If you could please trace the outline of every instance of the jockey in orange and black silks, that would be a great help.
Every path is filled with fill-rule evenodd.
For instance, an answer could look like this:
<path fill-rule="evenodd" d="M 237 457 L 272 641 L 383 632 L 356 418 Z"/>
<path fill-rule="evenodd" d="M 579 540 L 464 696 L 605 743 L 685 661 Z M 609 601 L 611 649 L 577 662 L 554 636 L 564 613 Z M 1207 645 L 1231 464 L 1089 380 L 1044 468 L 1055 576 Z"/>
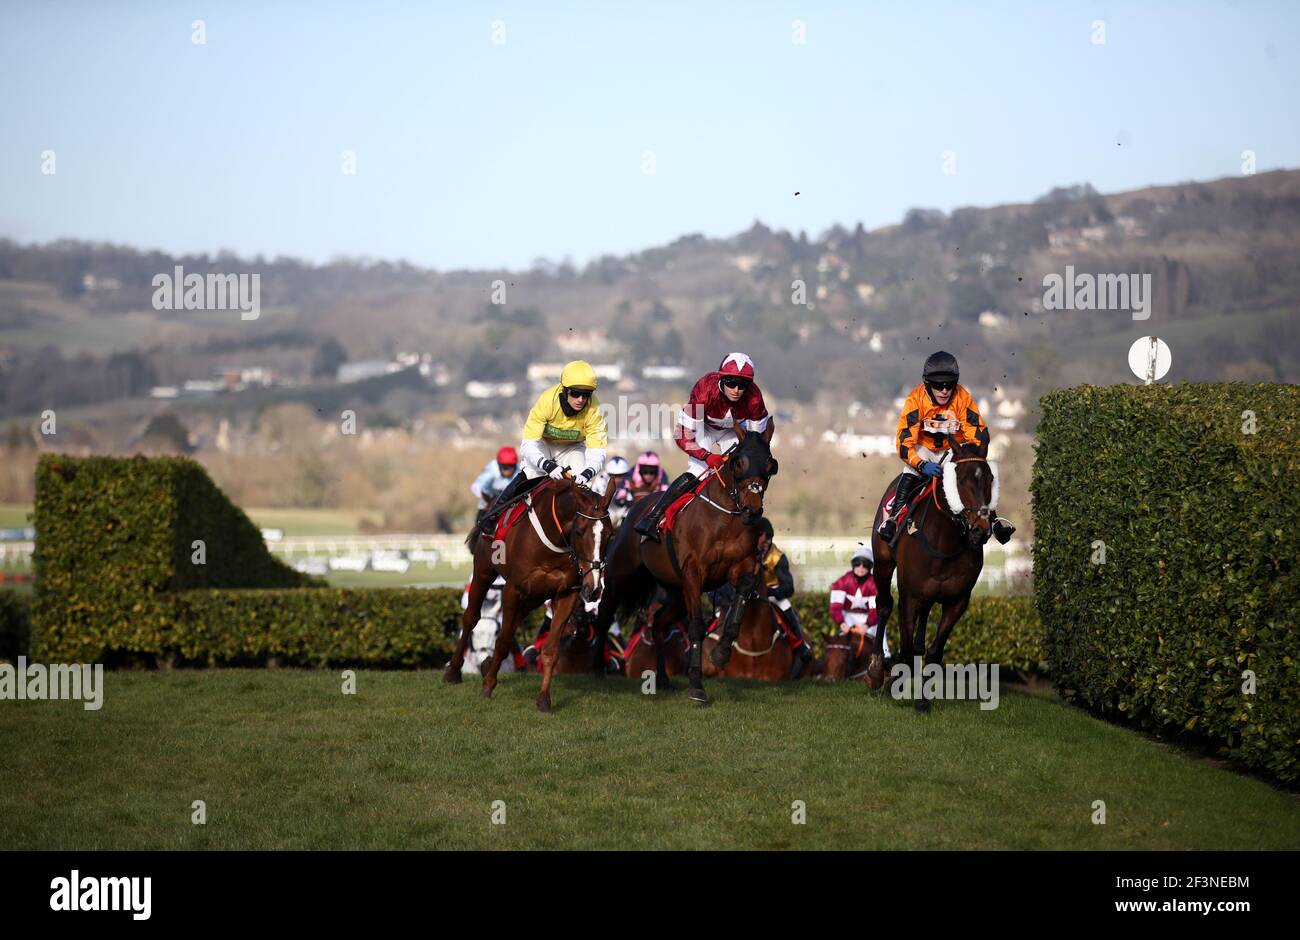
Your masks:
<path fill-rule="evenodd" d="M 940 463 L 942 456 L 954 443 L 977 443 L 987 449 L 991 436 L 969 391 L 959 384 L 959 367 L 956 358 L 950 353 L 939 351 L 928 357 L 923 368 L 923 381 L 909 393 L 899 418 L 896 434 L 898 453 L 907 466 L 899 480 L 889 513 L 877 530 L 886 541 L 892 540 L 896 532 L 898 516 L 925 477 L 941 477 L 943 472 Z M 993 525 L 994 536 L 1004 545 L 1015 530 L 1007 521 L 998 518 Z"/>

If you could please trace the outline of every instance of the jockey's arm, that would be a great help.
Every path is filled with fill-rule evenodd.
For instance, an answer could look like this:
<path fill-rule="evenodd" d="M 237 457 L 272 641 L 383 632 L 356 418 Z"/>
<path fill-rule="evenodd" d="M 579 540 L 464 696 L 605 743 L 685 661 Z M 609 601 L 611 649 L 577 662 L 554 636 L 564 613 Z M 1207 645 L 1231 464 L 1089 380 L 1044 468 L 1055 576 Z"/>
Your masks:
<path fill-rule="evenodd" d="M 967 393 L 963 399 L 954 410 L 958 425 L 957 437 L 959 441 L 966 443 L 977 443 L 986 448 L 990 440 L 990 434 L 971 396 Z"/>
<path fill-rule="evenodd" d="M 794 593 L 794 583 L 788 557 L 783 555 L 778 562 L 775 568 L 778 583 L 769 591 L 769 596 L 778 600 L 784 600 L 791 597 Z"/>
<path fill-rule="evenodd" d="M 920 403 L 909 397 L 900 415 L 896 432 L 896 441 L 899 457 L 912 468 L 919 470 L 922 459 L 916 452 L 916 446 L 920 441 Z"/>
<path fill-rule="evenodd" d="M 842 627 L 844 622 L 843 607 L 846 597 L 846 592 L 842 590 L 832 590 L 830 594 L 830 613 L 832 621 L 838 626 Z"/>
<path fill-rule="evenodd" d="M 470 491 L 476 498 L 483 499 L 484 489 L 491 483 L 495 473 L 494 461 L 490 461 L 470 486 Z"/>
<path fill-rule="evenodd" d="M 540 464 L 547 458 L 542 450 L 540 438 L 532 439 L 525 437 L 521 442 L 519 449 L 519 454 L 521 461 L 540 473 Z"/>
<path fill-rule="evenodd" d="M 608 444 L 608 432 L 605 418 L 600 409 L 598 400 L 593 396 L 588 407 L 589 411 L 584 426 L 585 468 L 592 470 L 592 476 L 601 472 L 604 466 Z"/>
<path fill-rule="evenodd" d="M 689 403 L 679 413 L 678 422 L 674 430 L 674 443 L 687 455 L 701 461 L 707 460 L 709 453 L 697 442 L 695 434 L 702 420 L 691 415 L 689 409 L 696 407 Z"/>

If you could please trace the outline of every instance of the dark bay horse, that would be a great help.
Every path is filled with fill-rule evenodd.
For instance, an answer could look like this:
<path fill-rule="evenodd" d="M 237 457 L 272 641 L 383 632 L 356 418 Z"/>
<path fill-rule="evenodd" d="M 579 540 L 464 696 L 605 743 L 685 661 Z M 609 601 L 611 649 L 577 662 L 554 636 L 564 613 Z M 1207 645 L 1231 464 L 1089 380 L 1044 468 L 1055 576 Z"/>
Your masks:
<path fill-rule="evenodd" d="M 709 702 L 702 683 L 702 656 L 705 628 L 702 593 L 729 583 L 741 599 L 751 597 L 759 564 L 757 549 L 760 529 L 755 525 L 763 511 L 763 500 L 770 479 L 779 469 L 764 437 L 736 425 L 737 443 L 725 454 L 725 462 L 710 474 L 704 489 L 680 513 L 671 532 L 664 531 L 661 542 L 645 540 L 633 530 L 637 521 L 654 507 L 653 496 L 634 503 L 611 544 L 607 560 L 607 588 L 597 616 L 597 631 L 605 631 L 620 607 L 630 614 L 643 607 L 659 585 L 684 608 L 688 627 L 689 648 L 687 668 L 690 699 L 702 705 Z M 726 666 L 739 629 L 746 604 L 734 604 L 717 645 L 711 650 L 711 660 L 719 669 Z M 665 669 L 658 671 L 657 687 L 672 688 Z"/>
<path fill-rule="evenodd" d="M 760 600 L 746 605 L 733 648 L 733 655 L 722 669 L 714 668 L 711 655 L 704 665 L 704 675 L 712 677 L 744 678 L 765 681 L 781 681 L 789 676 L 793 662 L 793 654 L 782 630 L 776 620 L 780 612 L 773 602 Z M 715 631 L 706 635 L 705 650 L 709 654 L 720 639 Z M 811 665 L 811 661 L 803 667 L 806 674 Z"/>
<path fill-rule="evenodd" d="M 592 623 L 586 604 L 601 601 L 605 585 L 603 559 L 614 531 L 607 510 L 614 491 L 611 486 L 603 497 L 569 478 L 542 485 L 532 491 L 532 505 L 499 542 L 489 533 L 472 532 L 473 574 L 460 636 L 444 675 L 444 683 L 460 683 L 465 650 L 488 588 L 499 573 L 506 582 L 502 590 L 502 620 L 493 655 L 484 674 L 482 695 L 491 697 L 501 662 L 510 649 L 521 619 L 548 599 L 553 599 L 553 626 L 540 655 L 542 686 L 536 705 L 543 713 L 551 710 L 550 688 L 555 669 L 558 644 L 563 636 L 585 630 Z M 595 660 L 603 676 L 603 656 Z"/>
<path fill-rule="evenodd" d="M 875 644 L 873 638 L 868 635 L 865 627 L 842 633 L 826 642 L 821 662 L 816 669 L 816 674 L 819 679 L 826 682 L 834 682 L 839 680 L 861 678 L 866 675 Z"/>
<path fill-rule="evenodd" d="M 683 675 L 687 672 L 687 655 L 689 647 L 686 625 L 682 621 L 684 605 L 668 607 L 658 598 L 638 615 L 637 627 L 629 641 L 625 663 L 625 675 L 639 680 L 646 671 L 656 672 L 656 684 L 672 676 Z"/>
<path fill-rule="evenodd" d="M 883 638 L 893 607 L 890 583 L 895 569 L 898 573 L 900 650 L 897 661 L 913 666 L 914 656 L 924 651 L 924 664 L 942 663 L 944 648 L 953 628 L 968 607 L 970 597 L 983 566 L 983 547 L 990 536 L 998 498 L 997 466 L 987 461 L 987 446 L 963 445 L 952 448 L 942 462 L 943 475 L 906 516 L 893 548 L 876 531 L 883 516 L 883 510 L 897 484 L 897 480 L 889 486 L 877 510 L 873 524 L 874 575 L 878 591 L 878 625 L 865 681 L 874 690 L 884 685 Z M 942 611 L 936 635 L 927 649 L 925 642 L 928 616 L 934 604 L 941 604 Z M 917 711 L 929 711 L 929 701 L 922 695 L 916 699 Z"/>

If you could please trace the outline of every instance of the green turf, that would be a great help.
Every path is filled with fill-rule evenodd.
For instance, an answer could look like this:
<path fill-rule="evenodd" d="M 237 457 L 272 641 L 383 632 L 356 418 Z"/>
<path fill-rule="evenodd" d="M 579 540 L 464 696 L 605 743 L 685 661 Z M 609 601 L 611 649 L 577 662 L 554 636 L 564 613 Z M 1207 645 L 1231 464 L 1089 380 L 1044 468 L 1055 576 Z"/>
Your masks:
<path fill-rule="evenodd" d="M 32 510 L 32 506 L 28 504 L 0 503 L 0 528 L 20 528 L 24 529 L 32 525 L 27 516 Z"/>
<path fill-rule="evenodd" d="M 941 703 L 929 717 L 857 685 L 710 683 L 715 705 L 698 710 L 679 692 L 644 697 L 633 680 L 562 677 L 557 683 L 556 712 L 540 715 L 533 706 L 537 677 L 504 677 L 494 700 L 483 701 L 473 676 L 460 686 L 444 688 L 435 672 L 360 672 L 356 696 L 342 696 L 337 672 L 254 670 L 109 673 L 104 708 L 90 713 L 74 702 L 0 702 L 0 848 L 62 849 L 283 848 L 1115 848 L 1300 848 L 1300 806 L 1292 795 L 1097 720 L 1050 698 L 1005 690 L 998 710 L 980 712 L 975 703 Z M 207 824 L 191 824 L 191 803 L 206 800 Z M 506 804 L 506 825 L 490 823 L 493 800 Z M 1092 824 L 1093 800 L 1106 802 L 1107 824 Z M 795 799 L 806 802 L 807 824 L 790 822 Z"/>

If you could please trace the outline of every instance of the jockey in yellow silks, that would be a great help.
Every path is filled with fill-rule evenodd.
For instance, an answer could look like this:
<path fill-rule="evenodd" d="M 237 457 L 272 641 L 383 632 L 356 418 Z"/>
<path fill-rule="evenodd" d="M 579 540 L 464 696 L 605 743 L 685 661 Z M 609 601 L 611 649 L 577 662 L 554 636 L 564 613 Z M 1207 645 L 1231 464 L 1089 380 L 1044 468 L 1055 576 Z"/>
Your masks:
<path fill-rule="evenodd" d="M 562 479 L 566 470 L 585 486 L 603 469 L 608 441 L 607 426 L 595 393 L 598 383 L 595 369 L 585 361 L 577 360 L 564 365 L 559 383 L 541 393 L 532 407 L 524 426 L 519 452 L 522 468 L 484 517 L 480 527 L 487 532 L 495 523 L 500 509 L 544 478 Z"/>

